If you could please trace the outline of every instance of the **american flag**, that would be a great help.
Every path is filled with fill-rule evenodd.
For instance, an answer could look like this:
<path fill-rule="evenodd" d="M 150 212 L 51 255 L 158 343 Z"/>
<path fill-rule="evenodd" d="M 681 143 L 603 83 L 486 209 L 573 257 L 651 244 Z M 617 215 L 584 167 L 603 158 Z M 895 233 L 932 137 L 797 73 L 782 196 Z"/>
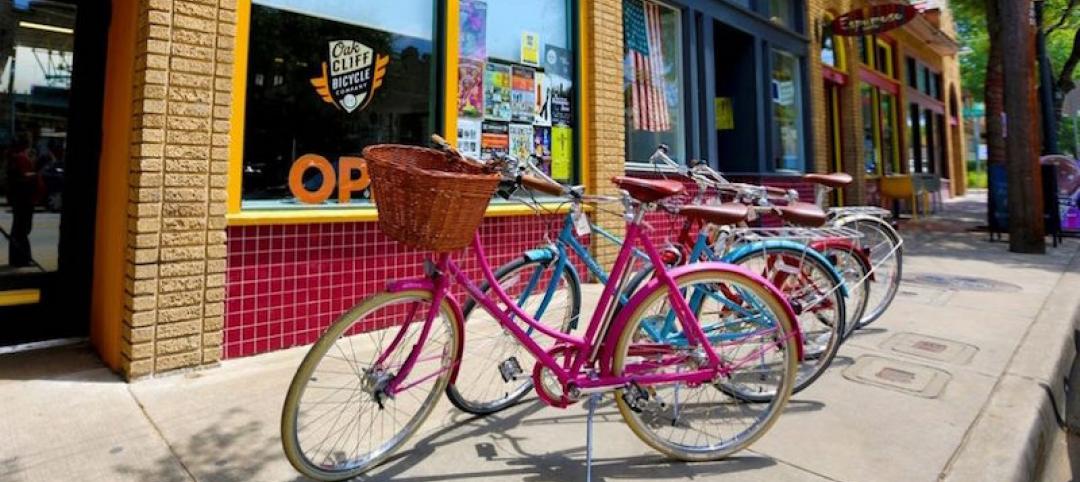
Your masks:
<path fill-rule="evenodd" d="M 666 81 L 663 75 L 665 69 L 661 31 L 661 7 L 647 0 L 624 0 L 624 26 L 627 30 L 626 34 L 628 48 L 627 69 L 630 80 L 632 125 L 635 130 L 654 132 L 662 132 L 671 130 L 671 120 L 666 98 Z"/>

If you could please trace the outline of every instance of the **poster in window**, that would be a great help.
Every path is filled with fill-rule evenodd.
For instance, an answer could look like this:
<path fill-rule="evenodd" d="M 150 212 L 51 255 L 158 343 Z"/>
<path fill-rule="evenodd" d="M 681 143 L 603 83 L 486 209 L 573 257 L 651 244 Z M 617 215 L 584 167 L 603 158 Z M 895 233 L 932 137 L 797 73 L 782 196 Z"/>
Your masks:
<path fill-rule="evenodd" d="M 512 69 L 512 84 L 511 97 L 512 119 L 515 122 L 532 123 L 535 117 L 535 87 L 534 82 L 535 70 L 529 67 L 515 65 Z"/>
<path fill-rule="evenodd" d="M 521 63 L 527 65 L 535 67 L 539 67 L 540 61 L 540 38 L 539 34 L 532 32 L 522 32 L 521 36 L 520 59 Z"/>
<path fill-rule="evenodd" d="M 554 179 L 562 181 L 569 181 L 571 177 L 571 161 L 573 153 L 573 132 L 571 128 L 563 125 L 556 125 L 551 128 L 551 156 L 552 160 L 551 169 L 551 175 Z"/>
<path fill-rule="evenodd" d="M 481 61 L 487 59 L 486 40 L 486 24 L 487 4 L 485 0 L 460 0 L 459 7 L 460 23 L 459 38 L 460 58 Z"/>
<path fill-rule="evenodd" d="M 541 169 L 547 174 L 551 175 L 551 150 L 552 146 L 551 131 L 551 127 L 541 126 L 533 126 L 533 151 L 540 159 L 538 162 Z"/>
<path fill-rule="evenodd" d="M 533 152 L 533 126 L 526 124 L 521 124 L 513 123 L 509 125 L 509 146 L 510 156 L 516 159 L 523 161 L 529 159 Z"/>
<path fill-rule="evenodd" d="M 474 119 L 459 118 L 457 128 L 457 148 L 462 155 L 479 160 L 481 156 L 482 120 Z"/>
<path fill-rule="evenodd" d="M 572 57 L 569 50 L 557 46 L 547 45 L 545 50 L 544 67 L 546 82 L 549 86 L 548 92 L 551 114 L 551 124 L 571 125 L 573 112 L 572 107 L 573 92 L 572 73 Z"/>
<path fill-rule="evenodd" d="M 546 74 L 541 71 L 537 71 L 534 78 L 535 92 L 534 118 L 533 124 L 539 126 L 551 126 L 549 94 L 549 87 Z"/>
<path fill-rule="evenodd" d="M 506 156 L 509 152 L 509 124 L 504 122 L 492 121 L 483 121 L 482 125 L 481 144 L 481 158 L 487 160 L 497 157 Z"/>
<path fill-rule="evenodd" d="M 463 59 L 459 62 L 458 85 L 459 96 L 458 103 L 458 113 L 460 117 L 477 118 L 483 117 L 484 99 L 483 87 L 484 71 L 484 62 Z"/>
<path fill-rule="evenodd" d="M 484 100 L 484 117 L 489 120 L 500 121 L 510 121 L 512 117 L 511 100 L 511 69 L 509 65 L 488 62 L 485 66 L 485 74 L 483 82 Z"/>

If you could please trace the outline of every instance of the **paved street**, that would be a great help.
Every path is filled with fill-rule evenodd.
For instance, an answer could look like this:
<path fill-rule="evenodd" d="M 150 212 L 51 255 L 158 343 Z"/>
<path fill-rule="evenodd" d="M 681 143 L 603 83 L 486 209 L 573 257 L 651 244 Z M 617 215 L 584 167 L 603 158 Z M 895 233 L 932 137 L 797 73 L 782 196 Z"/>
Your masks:
<path fill-rule="evenodd" d="M 987 243 L 985 234 L 968 231 L 983 220 L 978 197 L 948 203 L 944 215 L 903 226 L 907 246 L 904 284 L 889 314 L 843 347 L 832 369 L 812 387 L 793 399 L 780 423 L 750 450 L 726 461 L 697 464 L 671 463 L 644 445 L 624 426 L 609 397 L 597 416 L 596 480 L 812 480 L 865 481 L 1004 480 L 1036 477 L 1040 460 L 1024 461 L 1024 447 L 1039 460 L 1046 454 L 1028 432 L 1043 432 L 1039 405 L 1049 400 L 1045 385 L 1060 398 L 1060 367 L 1072 363 L 1071 336 L 1080 300 L 1080 241 L 1071 239 L 1045 257 L 1009 254 L 1005 243 Z M 292 350 L 222 363 L 220 367 L 126 385 L 101 366 L 84 346 L 0 357 L 0 481 L 278 481 L 301 480 L 282 456 L 277 427 L 286 386 L 304 351 Z M 465 417 L 444 400 L 408 450 L 371 474 L 373 480 L 584 480 L 585 411 L 580 405 L 564 410 L 550 409 L 533 399 L 498 415 L 480 419 Z M 1067 464 L 1053 464 L 1047 480 L 1069 480 L 1072 471 Z M 1067 457 L 1068 442 L 1057 441 L 1049 450 L 1058 459 Z M 599 288 L 588 286 L 591 297 Z"/>

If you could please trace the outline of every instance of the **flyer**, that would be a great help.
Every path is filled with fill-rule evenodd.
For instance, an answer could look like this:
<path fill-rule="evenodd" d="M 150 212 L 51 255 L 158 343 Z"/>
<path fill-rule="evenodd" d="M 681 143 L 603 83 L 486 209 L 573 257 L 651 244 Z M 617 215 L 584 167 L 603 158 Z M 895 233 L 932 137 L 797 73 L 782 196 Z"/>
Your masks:
<path fill-rule="evenodd" d="M 511 98 L 512 120 L 516 122 L 532 123 L 535 117 L 535 87 L 534 82 L 535 70 L 529 67 L 514 65 L 512 71 L 512 83 Z"/>
<path fill-rule="evenodd" d="M 491 159 L 497 156 L 506 156 L 509 152 L 509 134 L 508 123 L 502 122 L 482 121 L 481 149 L 481 158 L 487 160 Z"/>
<path fill-rule="evenodd" d="M 562 181 L 569 181 L 571 177 L 571 161 L 573 154 L 573 132 L 571 128 L 563 125 L 556 125 L 551 128 L 551 175 L 554 179 Z"/>
<path fill-rule="evenodd" d="M 573 107 L 572 57 L 569 51 L 563 48 L 547 44 L 544 59 L 545 82 L 549 85 L 548 92 L 551 113 L 550 115 L 552 124 L 572 125 L 573 116 Z"/>
<path fill-rule="evenodd" d="M 484 100 L 483 86 L 484 72 L 484 62 L 463 59 L 459 62 L 458 83 L 458 90 L 459 94 L 458 103 L 458 113 L 460 117 L 479 118 L 483 116 Z"/>
<path fill-rule="evenodd" d="M 541 169 L 547 174 L 551 175 L 551 153 L 552 143 L 551 134 L 552 128 L 543 126 L 533 126 L 533 151 L 540 159 L 538 162 Z"/>
<path fill-rule="evenodd" d="M 460 153 L 465 156 L 477 159 L 481 157 L 481 151 L 482 121 L 475 119 L 459 118 L 457 128 L 457 148 Z"/>
<path fill-rule="evenodd" d="M 511 69 L 509 65 L 487 62 L 485 66 L 485 74 L 483 82 L 484 117 L 489 120 L 504 121 L 511 121 Z"/>
<path fill-rule="evenodd" d="M 521 36 L 520 59 L 521 63 L 527 65 L 535 67 L 539 67 L 540 63 L 540 38 L 539 34 L 532 32 L 522 32 Z"/>
<path fill-rule="evenodd" d="M 487 4 L 485 0 L 460 0 L 459 5 L 460 26 L 459 35 L 459 54 L 462 59 L 469 59 L 483 61 L 487 58 L 486 45 L 486 22 Z"/>
<path fill-rule="evenodd" d="M 551 122 L 549 96 L 549 87 L 546 78 L 546 74 L 541 71 L 537 71 L 534 78 L 535 92 L 534 117 L 533 124 L 539 126 L 550 126 Z"/>
<path fill-rule="evenodd" d="M 518 160 L 528 160 L 533 152 L 533 126 L 526 124 L 515 124 L 509 124 L 509 146 L 510 156 Z"/>

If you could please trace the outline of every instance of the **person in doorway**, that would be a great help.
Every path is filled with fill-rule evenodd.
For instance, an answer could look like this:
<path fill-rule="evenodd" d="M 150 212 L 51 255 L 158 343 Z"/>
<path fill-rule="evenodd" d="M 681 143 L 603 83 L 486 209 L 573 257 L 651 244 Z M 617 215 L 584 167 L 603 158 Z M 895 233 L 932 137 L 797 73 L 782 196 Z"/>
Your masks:
<path fill-rule="evenodd" d="M 7 173 L 9 202 L 13 212 L 9 248 L 9 266 L 14 267 L 23 267 L 32 265 L 31 248 L 29 238 L 32 228 L 34 209 L 40 181 L 36 167 L 31 155 L 29 136 L 25 134 L 18 135 L 8 153 Z"/>

